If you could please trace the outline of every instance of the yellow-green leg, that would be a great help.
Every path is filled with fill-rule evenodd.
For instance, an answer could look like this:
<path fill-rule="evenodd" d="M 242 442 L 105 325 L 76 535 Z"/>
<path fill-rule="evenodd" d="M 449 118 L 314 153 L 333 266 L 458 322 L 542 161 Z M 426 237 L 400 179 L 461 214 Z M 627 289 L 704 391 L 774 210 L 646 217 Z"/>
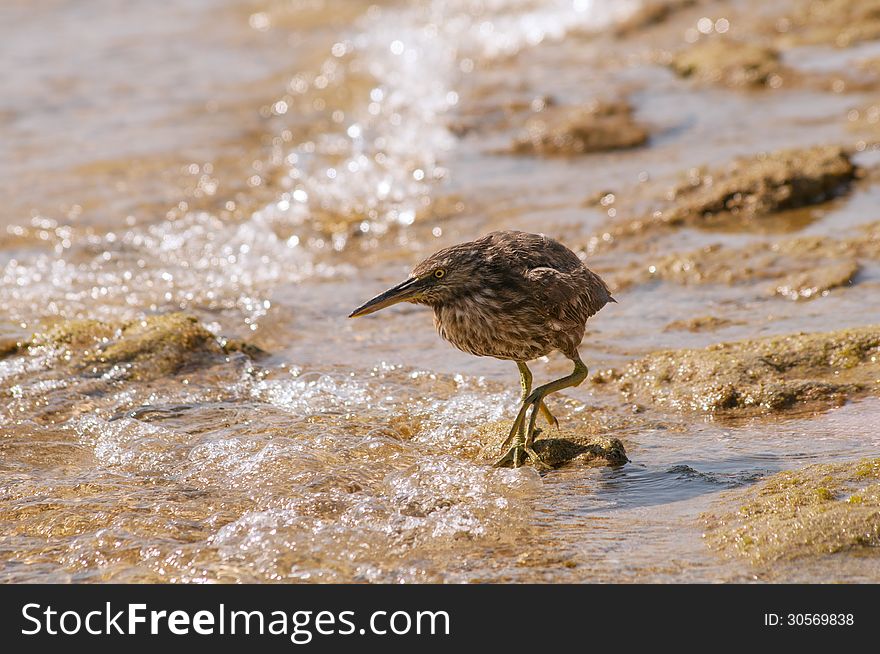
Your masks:
<path fill-rule="evenodd" d="M 531 372 L 525 362 L 517 362 L 521 377 L 522 395 L 523 402 L 531 391 L 533 377 Z M 559 424 L 558 420 L 550 411 L 543 400 L 538 405 L 542 414 L 549 424 L 558 428 Z"/>
<path fill-rule="evenodd" d="M 515 468 L 522 465 L 522 460 L 525 455 L 524 447 L 525 441 L 525 426 L 523 422 L 514 437 L 512 446 L 507 454 L 503 459 L 499 459 L 495 464 L 497 466 L 506 465 L 508 458 Z M 525 362 L 516 361 L 520 373 L 521 393 L 521 400 L 524 402 L 531 392 L 533 380 L 533 376 Z"/>
<path fill-rule="evenodd" d="M 501 450 L 509 448 L 502 458 L 495 462 L 496 467 L 506 466 L 509 462 L 514 468 L 523 464 L 522 457 L 527 456 L 535 465 L 539 461 L 533 449 L 534 438 L 536 431 L 537 412 L 541 411 L 552 424 L 559 424 L 544 404 L 544 398 L 551 393 L 567 388 L 579 386 L 588 377 L 588 367 L 578 358 L 574 358 L 574 371 L 569 375 L 541 386 L 530 392 L 526 390 L 531 387 L 532 376 L 525 364 L 519 362 L 524 398 L 523 403 L 514 422 L 508 437 L 502 445 Z M 532 408 L 527 431 L 525 428 L 525 417 L 530 407 Z"/>

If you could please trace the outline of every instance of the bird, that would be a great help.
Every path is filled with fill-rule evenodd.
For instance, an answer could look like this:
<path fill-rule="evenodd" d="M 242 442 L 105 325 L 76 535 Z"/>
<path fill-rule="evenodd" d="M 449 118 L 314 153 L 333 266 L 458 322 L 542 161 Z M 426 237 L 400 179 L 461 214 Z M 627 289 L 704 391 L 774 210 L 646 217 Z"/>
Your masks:
<path fill-rule="evenodd" d="M 545 235 L 518 231 L 494 231 L 475 240 L 441 249 L 419 263 L 406 280 L 367 301 L 349 314 L 349 318 L 362 317 L 401 302 L 427 305 L 433 309 L 435 325 L 441 337 L 463 352 L 516 362 L 520 375 L 522 403 L 501 450 L 504 454 L 493 464 L 498 467 L 519 467 L 527 461 L 537 468 L 543 467 L 534 449 L 537 416 L 540 412 L 550 424 L 558 427 L 558 421 L 546 406 L 545 399 L 551 393 L 580 385 L 590 374 L 578 352 L 588 319 L 610 302 L 616 302 L 605 282 L 585 265 L 574 252 L 558 241 Z M 557 350 L 574 363 L 574 369 L 571 374 L 532 389 L 533 377 L 527 363 Z"/>

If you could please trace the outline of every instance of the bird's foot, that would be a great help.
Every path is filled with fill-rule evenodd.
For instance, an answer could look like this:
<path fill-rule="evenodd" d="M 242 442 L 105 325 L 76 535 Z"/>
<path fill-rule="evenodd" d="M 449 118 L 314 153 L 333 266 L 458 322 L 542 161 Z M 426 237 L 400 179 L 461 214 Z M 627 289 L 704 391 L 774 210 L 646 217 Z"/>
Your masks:
<path fill-rule="evenodd" d="M 494 462 L 493 466 L 498 468 L 505 467 L 509 467 L 516 468 L 521 467 L 527 460 L 536 470 L 546 470 L 547 466 L 541 460 L 537 454 L 531 446 L 521 442 L 516 442 L 510 448 L 501 458 Z"/>

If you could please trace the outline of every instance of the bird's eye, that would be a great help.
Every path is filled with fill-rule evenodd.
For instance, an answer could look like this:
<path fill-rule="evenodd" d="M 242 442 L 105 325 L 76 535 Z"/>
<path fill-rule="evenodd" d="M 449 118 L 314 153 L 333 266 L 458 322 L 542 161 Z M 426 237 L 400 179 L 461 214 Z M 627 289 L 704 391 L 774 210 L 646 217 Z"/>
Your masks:
<path fill-rule="evenodd" d="M 434 277 L 438 279 L 440 279 L 444 277 L 446 273 L 444 269 L 438 269 L 434 271 Z"/>

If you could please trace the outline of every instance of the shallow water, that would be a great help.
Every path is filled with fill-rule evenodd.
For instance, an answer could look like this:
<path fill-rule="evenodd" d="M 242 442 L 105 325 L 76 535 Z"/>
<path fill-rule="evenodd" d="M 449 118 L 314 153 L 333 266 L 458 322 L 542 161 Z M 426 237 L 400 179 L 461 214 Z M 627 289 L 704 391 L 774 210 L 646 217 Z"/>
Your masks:
<path fill-rule="evenodd" d="M 404 277 L 415 262 L 440 247 L 501 227 L 544 231 L 582 250 L 614 220 L 604 207 L 585 206 L 586 198 L 605 190 L 640 207 L 689 167 L 720 164 L 738 154 L 827 142 L 856 144 L 844 116 L 868 96 L 794 88 L 759 94 L 692 86 L 651 61 L 649 44 L 612 42 L 602 32 L 629 15 L 638 3 L 564 1 L 372 3 L 336 0 L 180 1 L 173 8 L 90 0 L 42 5 L 14 1 L 0 8 L 0 39 L 14 56 L 0 58 L 0 75 L 18 90 L 0 96 L 0 337 L 24 338 L 45 320 L 86 317 L 117 321 L 184 308 L 218 334 L 248 338 L 271 354 L 257 363 L 240 356 L 158 380 L 135 382 L 112 370 L 102 375 L 72 374 L 50 347 L 0 361 L 0 524 L 0 578 L 6 581 L 620 581 L 875 580 L 865 560 L 839 557 L 832 566 L 780 565 L 769 570 L 718 557 L 702 543 L 700 516 L 724 493 L 786 468 L 877 453 L 880 403 L 871 398 L 835 409 L 726 423 L 697 416 L 634 414 L 620 398 L 588 384 L 551 401 L 564 427 L 608 432 L 624 441 L 631 463 L 616 469 L 574 465 L 541 476 L 531 469 L 497 470 L 486 465 L 474 440 L 482 424 L 513 418 L 519 389 L 513 364 L 467 356 L 439 341 L 425 309 L 406 306 L 353 322 L 344 318 L 354 306 Z M 631 286 L 593 320 L 580 352 L 594 370 L 661 348 L 702 346 L 721 340 L 880 323 L 876 269 L 866 264 L 854 285 L 805 303 L 766 294 L 763 284 L 681 286 L 659 281 Z M 571 104 L 625 93 L 654 132 L 649 147 L 572 159 L 499 155 L 514 130 L 507 125 L 455 135 L 454 122 L 482 107 L 514 106 L 546 94 Z M 736 247 L 800 234 L 841 237 L 876 219 L 877 187 L 861 181 L 849 196 L 761 230 L 677 230 L 647 246 L 595 252 L 590 265 L 602 273 L 650 264 L 665 254 L 722 242 Z M 730 326 L 708 334 L 663 330 L 671 320 L 709 314 L 735 319 Z M 534 365 L 537 380 L 566 373 L 569 363 L 554 357 Z"/>

